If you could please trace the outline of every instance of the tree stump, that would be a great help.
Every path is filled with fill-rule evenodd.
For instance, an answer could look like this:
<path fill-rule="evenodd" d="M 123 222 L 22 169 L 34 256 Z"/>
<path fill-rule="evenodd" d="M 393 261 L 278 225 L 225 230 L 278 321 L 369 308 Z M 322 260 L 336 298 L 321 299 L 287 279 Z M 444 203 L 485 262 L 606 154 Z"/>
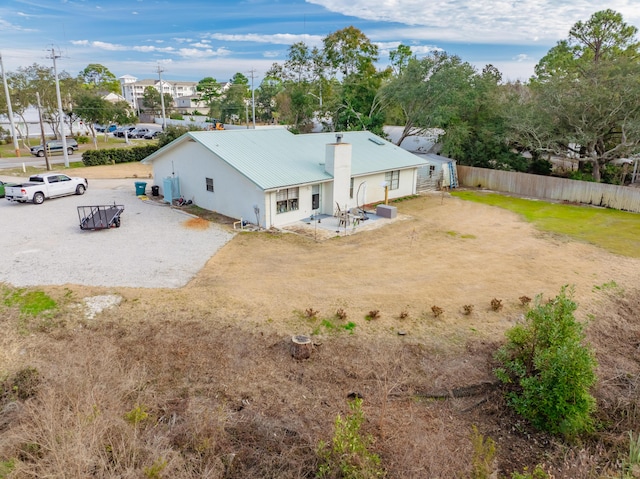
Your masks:
<path fill-rule="evenodd" d="M 307 359 L 311 356 L 312 346 L 311 338 L 301 335 L 293 335 L 292 338 L 291 349 L 291 353 L 294 358 L 298 360 Z"/>

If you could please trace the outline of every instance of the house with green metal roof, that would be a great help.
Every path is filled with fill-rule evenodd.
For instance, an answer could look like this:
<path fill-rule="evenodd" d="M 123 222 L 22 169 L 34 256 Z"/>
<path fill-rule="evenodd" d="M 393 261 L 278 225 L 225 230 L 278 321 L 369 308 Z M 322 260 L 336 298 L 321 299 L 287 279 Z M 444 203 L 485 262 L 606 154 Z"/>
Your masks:
<path fill-rule="evenodd" d="M 242 129 L 236 130 L 189 132 L 165 146 L 141 162 L 152 165 L 155 182 L 167 203 L 180 196 L 203 208 L 268 228 L 286 225 L 315 214 L 334 214 L 337 209 L 345 210 L 383 201 L 386 194 L 389 199 L 415 194 L 418 168 L 427 164 L 424 160 L 370 132 L 319 133 L 295 135 L 284 129 Z"/>

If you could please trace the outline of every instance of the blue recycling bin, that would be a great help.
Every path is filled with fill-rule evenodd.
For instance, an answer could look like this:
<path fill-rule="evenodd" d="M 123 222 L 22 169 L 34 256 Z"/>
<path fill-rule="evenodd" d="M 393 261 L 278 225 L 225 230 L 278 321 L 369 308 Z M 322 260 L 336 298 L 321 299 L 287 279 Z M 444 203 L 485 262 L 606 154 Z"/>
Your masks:
<path fill-rule="evenodd" d="M 140 196 L 145 195 L 147 182 L 135 182 L 136 194 L 136 196 Z"/>

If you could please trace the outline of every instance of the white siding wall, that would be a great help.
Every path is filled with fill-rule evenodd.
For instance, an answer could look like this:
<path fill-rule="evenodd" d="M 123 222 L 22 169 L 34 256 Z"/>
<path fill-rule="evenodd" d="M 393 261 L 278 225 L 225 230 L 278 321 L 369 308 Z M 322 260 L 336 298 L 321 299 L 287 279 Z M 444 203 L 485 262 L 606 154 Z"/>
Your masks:
<path fill-rule="evenodd" d="M 353 198 L 349 207 L 355 207 L 357 202 L 361 206 L 365 204 L 369 204 L 383 201 L 385 196 L 385 190 L 382 184 L 385 180 L 385 173 L 381 173 L 371 175 L 356 177 L 354 179 Z M 399 188 L 394 190 L 389 190 L 388 195 L 389 199 L 398 198 L 415 194 L 416 188 L 416 169 L 408 169 L 404 170 L 400 170 L 399 179 Z M 366 182 L 366 188 L 364 185 L 360 188 L 360 192 L 358 195 L 358 188 L 362 182 Z"/>
<path fill-rule="evenodd" d="M 264 192 L 222 161 L 195 142 L 186 142 L 154 161 L 154 177 L 162 193 L 162 184 L 163 178 L 171 175 L 173 170 L 179 179 L 181 195 L 187 200 L 191 199 L 197 206 L 237 219 L 241 218 L 255 224 L 257 220 L 254 210 L 254 204 L 260 208 L 260 225 L 264 226 L 265 217 L 264 204 Z M 206 191 L 206 178 L 213 178 L 214 192 Z"/>
<path fill-rule="evenodd" d="M 313 189 L 312 185 L 299 186 L 299 195 L 298 199 L 299 209 L 282 213 L 277 213 L 276 203 L 277 191 L 267 193 L 267 226 L 273 226 L 278 227 L 309 217 L 314 211 L 312 208 L 312 199 Z M 328 214 L 333 214 L 332 206 L 330 205 L 331 197 L 327 192 L 330 183 L 320 184 L 320 212 Z M 329 201 L 325 201 L 327 197 Z"/>
<path fill-rule="evenodd" d="M 174 174 L 179 178 L 180 192 L 185 199 L 190 199 L 198 206 L 237 219 L 241 218 L 255 224 L 257 220 L 254 210 L 254 204 L 260 208 L 260 226 L 268 228 L 272 226 L 278 227 L 310 216 L 312 212 L 312 185 L 299 186 L 298 209 L 282 213 L 277 213 L 276 202 L 277 191 L 266 193 L 213 154 L 195 142 L 187 141 L 153 161 L 154 180 L 163 195 L 163 179 Z M 384 201 L 384 187 L 380 185 L 385 181 L 385 173 L 355 177 L 354 181 L 353 198 L 347 199 L 347 208 Z M 417 169 L 408 169 L 400 170 L 399 189 L 389 190 L 389 199 L 415 194 L 416 187 Z M 320 209 L 322 213 L 333 214 L 335 207 L 332 181 L 320 185 Z M 214 193 L 206 190 L 206 178 L 212 178 L 214 183 Z M 362 187 L 357 198 L 359 184 L 366 182 L 366 188 Z"/>

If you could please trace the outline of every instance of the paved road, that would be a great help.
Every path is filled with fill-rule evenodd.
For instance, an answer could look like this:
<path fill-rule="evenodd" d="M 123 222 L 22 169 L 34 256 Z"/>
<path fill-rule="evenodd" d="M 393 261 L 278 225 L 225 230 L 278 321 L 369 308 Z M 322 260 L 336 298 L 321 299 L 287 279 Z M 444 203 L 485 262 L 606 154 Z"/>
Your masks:
<path fill-rule="evenodd" d="M 23 165 L 28 166 L 46 166 L 46 162 L 44 158 L 35 157 L 31 155 L 23 156 L 19 158 L 14 157 L 10 158 L 0 158 L 0 169 L 6 169 L 21 168 Z M 48 159 L 51 166 L 59 164 L 64 165 L 64 155 L 54 155 Z M 80 154 L 69 155 L 69 161 L 73 162 L 82 161 L 82 155 Z"/>
<path fill-rule="evenodd" d="M 22 156 L 19 158 L 14 157 L 8 158 L 0 158 L 0 170 L 5 169 L 22 168 L 23 162 L 25 166 L 46 166 L 46 162 L 44 158 L 39 158 L 27 153 L 21 151 Z M 64 156 L 61 154 L 54 154 L 49 159 L 50 165 L 64 165 Z M 160 125 L 153 123 L 141 123 L 135 126 L 142 128 L 145 127 L 154 130 L 160 129 Z M 82 160 L 82 155 L 77 153 L 69 156 L 69 162 L 77 162 Z M 132 144 L 137 140 L 131 139 Z"/>

